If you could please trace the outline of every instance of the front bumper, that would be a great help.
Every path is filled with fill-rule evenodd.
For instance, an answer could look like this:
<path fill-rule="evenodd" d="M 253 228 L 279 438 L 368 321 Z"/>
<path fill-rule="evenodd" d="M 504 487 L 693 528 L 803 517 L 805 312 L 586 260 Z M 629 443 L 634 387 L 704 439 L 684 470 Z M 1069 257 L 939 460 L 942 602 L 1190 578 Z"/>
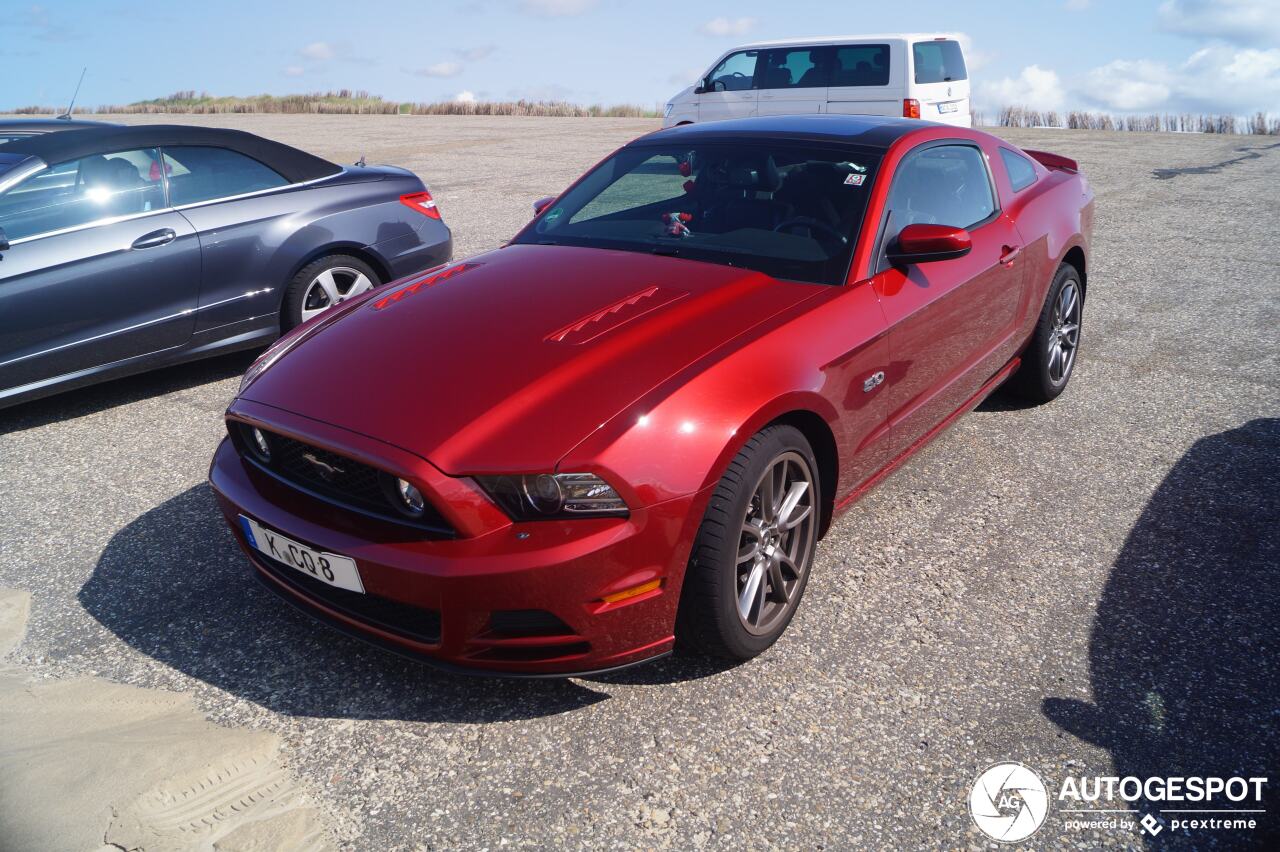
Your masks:
<path fill-rule="evenodd" d="M 523 676 L 567 676 L 620 668 L 670 652 L 679 588 L 692 539 L 690 516 L 697 494 L 634 511 L 629 518 L 511 524 L 475 537 L 424 539 L 420 533 L 346 511 L 291 488 L 246 463 L 229 440 L 223 441 L 214 457 L 209 477 L 225 518 L 262 581 L 292 603 L 351 634 L 402 653 L 473 672 Z M 250 547 L 239 520 L 241 514 L 308 546 L 354 558 L 367 594 L 334 592 Z M 606 597 L 657 580 L 659 587 L 624 600 L 606 603 Z"/>

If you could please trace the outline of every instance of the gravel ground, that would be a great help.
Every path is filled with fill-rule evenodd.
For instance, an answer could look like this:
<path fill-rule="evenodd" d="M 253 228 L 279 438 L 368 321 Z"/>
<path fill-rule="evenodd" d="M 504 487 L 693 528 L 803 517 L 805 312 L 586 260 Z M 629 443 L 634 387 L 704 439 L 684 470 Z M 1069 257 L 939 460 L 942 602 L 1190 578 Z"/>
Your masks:
<path fill-rule="evenodd" d="M 997 395 L 845 514 L 822 543 L 803 607 L 779 645 L 756 661 L 728 669 L 681 657 L 607 677 L 559 682 L 511 682 L 451 677 L 363 646 L 285 609 L 252 580 L 204 485 L 208 460 L 223 431 L 220 416 L 250 358 L 241 355 L 123 380 L 0 413 L 0 584 L 33 593 L 30 629 L 14 660 L 40 676 L 100 675 L 116 682 L 187 692 L 212 721 L 279 733 L 286 761 L 326 812 L 336 838 L 348 848 L 868 848 L 984 846 L 965 809 L 969 786 L 986 765 L 1011 758 L 1038 770 L 1053 792 L 1067 775 L 1280 775 L 1280 625 L 1278 621 L 1280 409 L 1276 332 L 1280 325 L 1280 146 L 1244 137 L 1009 131 L 1014 142 L 1079 158 L 1097 193 L 1097 230 L 1080 361 L 1068 392 L 1050 406 L 1028 409 Z M 338 160 L 404 164 L 429 180 L 456 235 L 458 257 L 496 247 L 529 217 L 531 200 L 554 192 L 616 146 L 656 125 L 636 120 L 229 116 L 207 120 L 279 138 Z M 1072 829 L 1056 804 L 1031 848 L 1263 846 L 1280 805 L 1256 832 L 1241 833 Z"/>

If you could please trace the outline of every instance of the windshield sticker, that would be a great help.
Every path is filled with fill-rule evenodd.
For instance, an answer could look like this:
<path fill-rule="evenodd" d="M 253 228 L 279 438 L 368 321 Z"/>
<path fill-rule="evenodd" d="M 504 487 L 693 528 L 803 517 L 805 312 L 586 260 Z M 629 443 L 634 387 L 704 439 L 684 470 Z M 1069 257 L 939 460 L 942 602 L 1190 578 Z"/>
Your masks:
<path fill-rule="evenodd" d="M 866 173 L 866 167 L 862 165 L 851 162 L 847 162 L 842 164 L 842 165 L 846 166 L 856 172 L 862 173 Z"/>
<path fill-rule="evenodd" d="M 846 185 L 861 186 L 864 182 L 866 175 L 859 173 L 851 173 L 845 177 L 843 183 Z"/>

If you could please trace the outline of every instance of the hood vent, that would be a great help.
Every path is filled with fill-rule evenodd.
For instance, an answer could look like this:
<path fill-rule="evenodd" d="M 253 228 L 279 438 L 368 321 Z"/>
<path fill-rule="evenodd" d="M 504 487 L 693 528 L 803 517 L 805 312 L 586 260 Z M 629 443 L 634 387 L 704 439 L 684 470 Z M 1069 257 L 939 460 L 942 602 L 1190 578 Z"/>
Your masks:
<path fill-rule="evenodd" d="M 581 318 L 566 326 L 548 335 L 545 339 L 549 342 L 581 345 L 644 315 L 670 304 L 688 295 L 687 291 L 675 290 L 654 285 L 637 292 Z"/>

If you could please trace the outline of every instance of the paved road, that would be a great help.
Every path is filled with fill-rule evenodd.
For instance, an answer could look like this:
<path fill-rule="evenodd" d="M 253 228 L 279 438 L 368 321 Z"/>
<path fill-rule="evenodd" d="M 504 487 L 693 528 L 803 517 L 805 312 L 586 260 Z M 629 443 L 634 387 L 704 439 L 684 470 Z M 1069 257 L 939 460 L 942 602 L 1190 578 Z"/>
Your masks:
<path fill-rule="evenodd" d="M 232 357 L 105 385 L 0 413 L 0 584 L 33 593 L 31 627 L 16 660 L 43 677 L 95 673 L 116 681 L 188 692 L 213 722 L 274 730 L 286 741 L 285 759 L 325 810 L 338 838 L 353 848 L 416 849 L 544 846 L 889 848 L 981 845 L 965 808 L 973 777 L 991 762 L 1014 758 L 1037 770 L 1055 791 L 1066 775 L 1280 775 L 1280 639 L 1277 531 L 1280 526 L 1280 396 L 1276 336 L 1280 323 L 1280 148 L 1261 138 L 1019 131 L 1012 140 L 1079 158 L 1098 192 L 1097 236 L 1081 358 L 1069 392 L 1047 408 L 1024 408 L 998 397 L 967 417 L 843 517 L 822 544 L 804 604 L 786 636 L 770 654 L 733 669 L 681 658 L 599 679 L 521 683 L 449 677 L 362 646 L 286 610 L 251 580 L 203 481 L 244 357 Z M 240 116 L 210 120 L 264 133 L 344 161 L 394 162 L 414 168 L 435 187 L 463 257 L 498 245 L 529 216 L 529 205 L 653 123 L 623 120 Z M 1039 848 L 1144 844 L 1135 830 L 1071 831 L 1057 808 L 1031 844 Z M 1164 831 L 1155 845 L 1262 844 L 1262 835 Z"/>

